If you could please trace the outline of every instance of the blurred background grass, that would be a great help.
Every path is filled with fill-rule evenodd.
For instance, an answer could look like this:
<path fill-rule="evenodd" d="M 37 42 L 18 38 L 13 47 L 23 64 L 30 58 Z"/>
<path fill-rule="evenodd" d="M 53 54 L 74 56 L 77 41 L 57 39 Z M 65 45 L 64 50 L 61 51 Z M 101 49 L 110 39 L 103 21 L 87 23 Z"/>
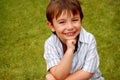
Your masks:
<path fill-rule="evenodd" d="M 46 64 L 44 59 L 43 58 L 44 48 L 44 44 L 45 40 L 49 37 L 51 33 L 47 27 L 46 24 L 46 18 L 45 13 L 46 7 L 49 1 L 50 0 L 0 0 L 0 80 L 45 80 L 46 68 Z M 88 0 L 81 0 L 82 4 L 83 12 L 84 14 L 83 25 L 86 30 L 94 34 L 96 38 L 97 42 L 98 51 L 100 56 L 100 62 L 101 60 L 100 67 L 101 71 L 106 80 L 120 80 L 120 1 L 118 0 Z"/>

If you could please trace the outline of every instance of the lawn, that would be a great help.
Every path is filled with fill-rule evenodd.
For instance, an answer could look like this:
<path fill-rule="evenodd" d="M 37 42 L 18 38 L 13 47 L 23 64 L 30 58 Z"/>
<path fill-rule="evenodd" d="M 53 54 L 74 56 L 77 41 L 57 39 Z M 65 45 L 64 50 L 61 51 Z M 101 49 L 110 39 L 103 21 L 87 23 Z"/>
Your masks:
<path fill-rule="evenodd" d="M 46 65 L 45 61 L 43 57 L 44 49 L 44 44 L 45 40 L 49 37 L 51 33 L 47 26 L 46 25 L 46 17 L 45 13 L 47 4 L 48 4 L 49 0 L 7 0 L 0 0 L 0 80 L 45 80 L 46 69 Z M 120 1 L 118 0 L 81 0 L 82 4 L 82 7 L 84 15 L 83 23 L 82 24 L 86 30 L 92 33 L 95 37 L 97 42 L 97 46 L 100 58 L 100 68 L 105 80 L 120 80 Z"/>

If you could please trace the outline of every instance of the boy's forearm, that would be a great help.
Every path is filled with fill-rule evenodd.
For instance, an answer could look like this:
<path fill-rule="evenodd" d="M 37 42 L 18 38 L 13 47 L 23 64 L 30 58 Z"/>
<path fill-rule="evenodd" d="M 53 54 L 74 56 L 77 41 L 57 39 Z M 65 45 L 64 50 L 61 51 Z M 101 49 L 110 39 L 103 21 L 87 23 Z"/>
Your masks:
<path fill-rule="evenodd" d="M 86 72 L 82 70 L 80 70 L 67 76 L 67 78 L 66 79 L 62 79 L 62 80 L 87 80 L 93 76 L 93 74 Z M 49 80 L 52 79 L 52 80 L 58 80 L 58 79 L 56 79 L 52 74 L 49 73 L 49 76 L 48 77 L 49 79 L 46 80 Z M 54 78 L 54 79 L 53 79 Z"/>
<path fill-rule="evenodd" d="M 78 71 L 69 75 L 65 80 L 87 80 L 93 76 L 93 74 L 91 73 L 86 72 L 82 70 L 78 70 Z"/>
<path fill-rule="evenodd" d="M 67 50 L 64 55 L 64 56 L 61 61 L 58 65 L 50 69 L 51 74 L 58 80 L 64 80 L 68 75 L 70 71 L 72 63 L 73 55 L 73 51 L 71 50 Z"/>

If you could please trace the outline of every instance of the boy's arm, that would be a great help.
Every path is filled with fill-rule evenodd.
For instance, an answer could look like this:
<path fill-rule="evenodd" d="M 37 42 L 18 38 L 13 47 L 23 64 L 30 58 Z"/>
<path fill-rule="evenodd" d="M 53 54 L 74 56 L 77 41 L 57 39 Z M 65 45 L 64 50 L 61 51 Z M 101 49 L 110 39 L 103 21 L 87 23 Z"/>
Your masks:
<path fill-rule="evenodd" d="M 67 78 L 63 80 L 87 80 L 93 76 L 93 74 L 91 73 L 86 72 L 82 70 L 78 70 L 78 71 L 67 76 Z M 50 73 L 46 75 L 46 80 L 56 80 L 58 79 L 54 79 L 56 78 Z"/>
<path fill-rule="evenodd" d="M 82 70 L 79 70 L 69 75 L 65 80 L 87 80 L 93 76 L 93 74 Z"/>
<path fill-rule="evenodd" d="M 59 64 L 55 66 L 50 69 L 50 73 L 58 80 L 64 80 L 67 75 L 69 74 L 71 67 L 73 55 L 71 52 L 72 51 L 66 51 L 65 55 L 64 56 Z M 71 53 L 71 54 L 70 55 L 70 53 Z"/>
<path fill-rule="evenodd" d="M 58 80 L 64 80 L 69 74 L 71 68 L 73 57 L 74 50 L 75 48 L 75 44 L 76 44 L 75 40 L 69 40 L 67 43 L 67 49 L 62 59 L 59 64 L 55 66 L 50 69 L 50 73 Z"/>

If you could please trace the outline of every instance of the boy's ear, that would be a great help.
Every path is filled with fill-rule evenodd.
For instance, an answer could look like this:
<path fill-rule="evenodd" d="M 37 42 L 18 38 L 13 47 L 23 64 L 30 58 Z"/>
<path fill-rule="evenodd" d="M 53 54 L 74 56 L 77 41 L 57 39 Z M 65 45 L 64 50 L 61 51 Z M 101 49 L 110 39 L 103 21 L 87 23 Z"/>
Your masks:
<path fill-rule="evenodd" d="M 55 29 L 52 23 L 48 21 L 47 20 L 47 24 L 51 31 L 54 32 L 55 32 Z"/>

